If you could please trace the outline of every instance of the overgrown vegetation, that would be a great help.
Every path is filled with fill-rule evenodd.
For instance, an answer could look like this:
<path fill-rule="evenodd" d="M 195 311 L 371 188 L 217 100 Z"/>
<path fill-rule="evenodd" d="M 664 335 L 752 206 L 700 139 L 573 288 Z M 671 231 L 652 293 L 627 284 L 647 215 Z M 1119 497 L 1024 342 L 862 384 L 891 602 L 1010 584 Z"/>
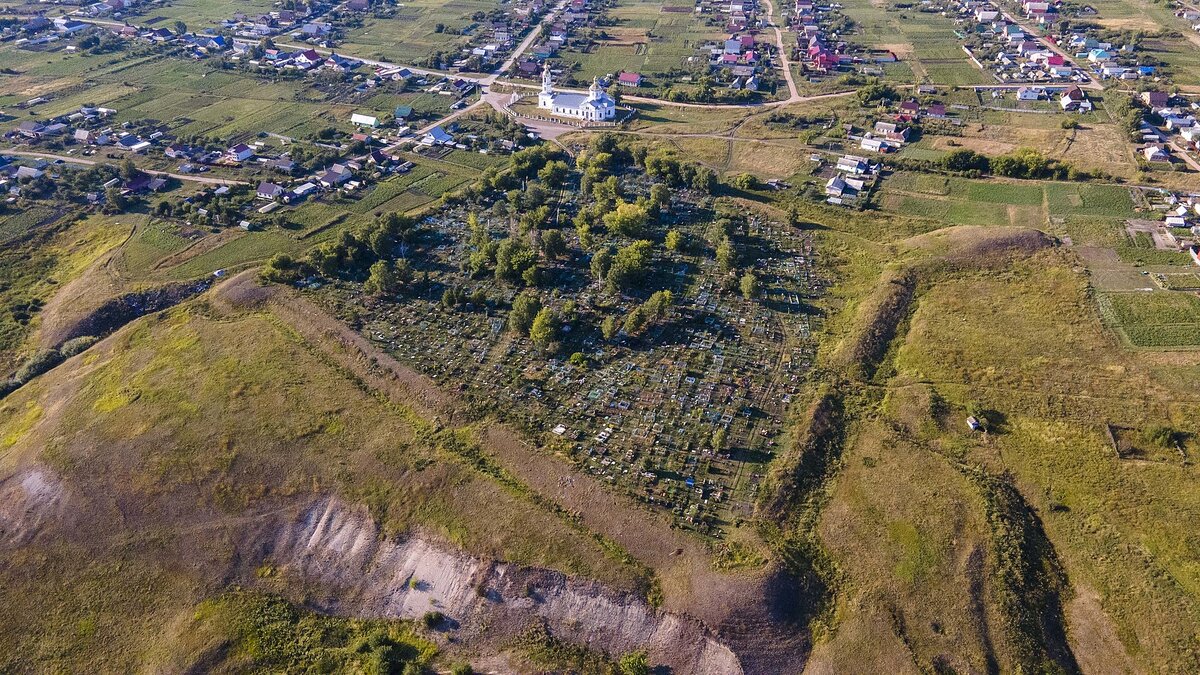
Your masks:
<path fill-rule="evenodd" d="M 420 636 L 410 623 L 392 620 L 365 620 L 328 616 L 300 610 L 282 598 L 248 591 L 234 591 L 202 604 L 195 613 L 196 631 L 211 632 L 219 640 L 228 640 L 227 666 L 250 671 L 284 671 L 400 673 L 410 675 L 424 674 L 438 650 L 432 642 Z"/>

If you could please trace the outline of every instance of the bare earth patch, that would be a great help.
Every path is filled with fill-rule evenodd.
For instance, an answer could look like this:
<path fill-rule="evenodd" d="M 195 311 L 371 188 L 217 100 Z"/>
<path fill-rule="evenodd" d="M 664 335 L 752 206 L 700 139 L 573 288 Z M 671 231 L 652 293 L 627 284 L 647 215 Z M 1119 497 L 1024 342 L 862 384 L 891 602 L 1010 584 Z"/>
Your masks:
<path fill-rule="evenodd" d="M 1077 585 L 1074 599 L 1067 605 L 1066 612 L 1070 630 L 1071 646 L 1084 675 L 1121 675 L 1131 673 L 1145 673 L 1144 669 L 1138 666 L 1128 654 L 1118 636 L 1116 627 L 1103 609 L 1100 596 L 1093 588 Z"/>

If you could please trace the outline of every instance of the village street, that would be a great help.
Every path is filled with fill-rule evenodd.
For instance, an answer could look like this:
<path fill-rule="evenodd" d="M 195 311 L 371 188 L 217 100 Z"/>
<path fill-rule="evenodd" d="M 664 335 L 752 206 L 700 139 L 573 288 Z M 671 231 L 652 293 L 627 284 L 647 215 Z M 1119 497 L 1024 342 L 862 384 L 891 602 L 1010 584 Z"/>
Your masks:
<path fill-rule="evenodd" d="M 145 174 L 174 178 L 183 181 L 214 185 L 250 185 L 250 183 L 232 179 L 182 174 L 146 169 L 141 169 Z M 70 156 L 48 153 L 12 150 L 5 149 L 4 154 L 46 159 L 51 160 L 59 160 L 63 162 L 90 166 L 97 165 L 97 161 Z"/>

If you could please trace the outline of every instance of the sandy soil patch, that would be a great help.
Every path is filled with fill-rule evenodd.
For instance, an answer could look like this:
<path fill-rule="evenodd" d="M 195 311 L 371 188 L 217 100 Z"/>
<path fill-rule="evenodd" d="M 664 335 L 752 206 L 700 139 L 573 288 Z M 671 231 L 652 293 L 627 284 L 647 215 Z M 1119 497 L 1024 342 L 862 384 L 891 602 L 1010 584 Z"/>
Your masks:
<path fill-rule="evenodd" d="M 875 49 L 888 50 L 896 54 L 900 61 L 910 61 L 913 53 L 913 46 L 908 43 L 889 43 L 876 45 Z"/>
<path fill-rule="evenodd" d="M 1120 17 L 1116 18 L 1093 18 L 1089 20 L 1093 22 L 1110 29 L 1119 30 L 1144 31 L 1151 34 L 1156 33 L 1163 28 L 1159 23 L 1147 17 Z"/>
<path fill-rule="evenodd" d="M 939 136 L 933 138 L 930 144 L 936 150 L 951 151 L 964 148 L 981 154 L 994 155 L 1004 154 L 1013 150 L 1018 146 L 1011 142 L 975 137 L 949 137 Z"/>
<path fill-rule="evenodd" d="M 1119 675 L 1145 672 L 1128 654 L 1118 636 L 1116 627 L 1103 609 L 1099 593 L 1087 586 L 1077 586 L 1075 598 L 1065 607 L 1070 630 L 1071 647 L 1082 672 L 1088 675 Z"/>

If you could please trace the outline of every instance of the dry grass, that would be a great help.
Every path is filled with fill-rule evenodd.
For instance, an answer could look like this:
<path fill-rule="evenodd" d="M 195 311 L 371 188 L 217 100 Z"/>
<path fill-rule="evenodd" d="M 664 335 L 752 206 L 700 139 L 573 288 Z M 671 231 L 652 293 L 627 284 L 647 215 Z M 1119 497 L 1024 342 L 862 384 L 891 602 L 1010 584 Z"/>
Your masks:
<path fill-rule="evenodd" d="M 230 540 L 222 533 L 242 517 L 290 503 L 296 496 L 336 492 L 367 503 L 392 534 L 418 529 L 486 557 L 542 565 L 632 588 L 637 573 L 593 539 L 435 445 L 421 418 L 375 398 L 270 316 L 259 312 L 216 315 L 201 301 L 130 326 L 73 361 L 6 398 L 0 411 L 0 436 L 15 440 L 0 453 L 6 473 L 43 462 L 65 478 L 71 516 L 58 527 L 71 544 L 62 544 L 53 531 L 0 566 L 0 578 L 14 600 L 0 609 L 0 661 L 31 659 L 72 671 L 85 662 L 91 670 L 127 670 L 159 639 L 159 626 L 200 600 L 230 562 Z M 18 413 L 34 402 L 43 412 L 30 424 Z M 80 632 L 74 626 L 85 618 L 98 629 Z M 174 533 L 194 531 L 194 536 L 179 538 Z"/>

